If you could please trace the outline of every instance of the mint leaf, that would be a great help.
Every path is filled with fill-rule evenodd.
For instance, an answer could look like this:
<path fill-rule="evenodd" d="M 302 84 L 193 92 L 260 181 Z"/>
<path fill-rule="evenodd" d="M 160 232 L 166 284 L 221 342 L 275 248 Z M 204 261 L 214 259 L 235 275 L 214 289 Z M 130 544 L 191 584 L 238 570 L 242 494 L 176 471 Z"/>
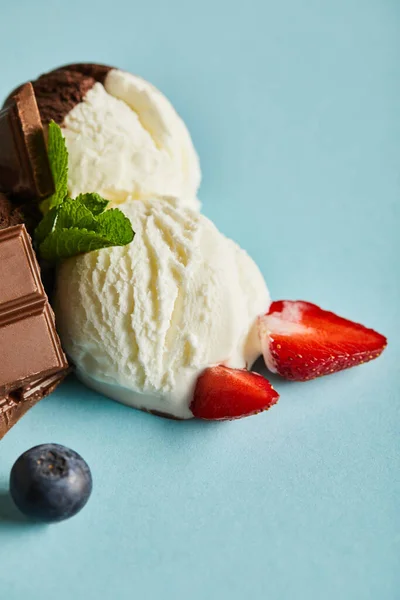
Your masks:
<path fill-rule="evenodd" d="M 55 225 L 58 215 L 58 211 L 57 206 L 48 212 L 42 219 L 35 231 L 34 235 L 34 239 L 37 245 L 40 245 L 44 240 L 52 231 L 54 229 Z"/>
<path fill-rule="evenodd" d="M 44 214 L 52 208 L 62 203 L 66 197 L 68 192 L 68 152 L 66 146 L 65 140 L 62 134 L 61 129 L 54 121 L 50 121 L 48 128 L 48 157 L 54 182 L 55 192 L 48 198 L 41 203 L 41 209 Z"/>
<path fill-rule="evenodd" d="M 100 226 L 99 230 L 105 238 L 113 240 L 118 240 L 118 245 L 124 245 L 128 244 L 132 241 L 134 236 L 131 224 L 128 218 L 118 209 L 109 209 L 109 210 L 100 215 L 97 220 Z"/>
<path fill-rule="evenodd" d="M 56 223 L 56 229 L 75 228 L 93 230 L 97 230 L 98 226 L 96 218 L 89 209 L 84 206 L 78 199 L 74 200 L 68 198 L 62 204 L 58 206 L 58 217 Z"/>
<path fill-rule="evenodd" d="M 84 193 L 86 194 L 81 194 L 77 196 L 76 201 L 81 202 L 84 206 L 90 210 L 93 215 L 97 215 L 103 212 L 107 206 L 109 202 L 96 193 Z"/>
<path fill-rule="evenodd" d="M 61 204 L 51 209 L 41 222 L 35 232 L 35 240 L 39 248 L 39 252 L 42 258 L 51 263 L 82 253 L 112 246 L 122 246 L 128 244 L 133 240 L 134 234 L 130 221 L 119 209 L 112 209 L 97 215 L 93 214 L 82 202 L 82 198 L 73 200 L 68 198 Z M 94 200 L 92 209 L 99 212 L 101 201 L 103 206 L 108 203 L 100 198 Z M 90 206 L 91 200 L 86 203 Z"/>
<path fill-rule="evenodd" d="M 78 254 L 113 246 L 122 246 L 127 244 L 126 239 L 132 240 L 134 235 L 130 226 L 130 233 L 125 231 L 125 234 L 119 238 L 109 238 L 100 232 L 77 228 L 61 229 L 57 229 L 50 233 L 40 246 L 40 251 L 41 257 L 49 262 L 55 262 L 56 260 L 69 258 Z"/>
<path fill-rule="evenodd" d="M 34 237 L 36 244 L 40 245 L 44 240 L 53 230 L 57 224 L 57 229 L 69 228 L 70 227 L 84 228 L 96 230 L 98 227 L 96 220 L 91 211 L 89 210 L 77 200 L 73 200 L 68 198 L 61 204 L 52 208 L 44 217 L 36 229 Z M 103 204 L 107 205 L 109 201 L 103 200 Z"/>

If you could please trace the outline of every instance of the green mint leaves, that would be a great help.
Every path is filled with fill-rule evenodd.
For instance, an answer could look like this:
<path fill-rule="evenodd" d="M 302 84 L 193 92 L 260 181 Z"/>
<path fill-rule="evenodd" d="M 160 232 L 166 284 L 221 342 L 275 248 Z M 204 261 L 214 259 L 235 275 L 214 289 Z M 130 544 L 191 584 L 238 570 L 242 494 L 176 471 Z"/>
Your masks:
<path fill-rule="evenodd" d="M 65 140 L 62 134 L 61 129 L 54 121 L 50 121 L 48 128 L 48 157 L 55 187 L 55 191 L 50 197 L 43 201 L 41 208 L 43 213 L 63 202 L 68 193 L 68 152 L 66 146 Z"/>
<path fill-rule="evenodd" d="M 59 126 L 53 120 L 49 125 L 48 156 L 54 180 L 55 190 L 54 194 L 45 200 L 40 207 L 44 215 L 35 232 L 35 242 L 41 257 L 51 263 L 82 253 L 112 246 L 122 246 L 128 244 L 133 240 L 134 234 L 130 221 L 119 209 L 105 210 L 109 202 L 96 193 L 81 194 L 75 199 L 68 198 L 67 184 L 68 174 L 68 152 Z"/>
<path fill-rule="evenodd" d="M 43 219 L 37 228 L 35 234 L 35 240 L 42 258 L 50 263 L 82 253 L 112 246 L 122 246 L 130 243 L 134 236 L 129 219 L 118 209 L 111 209 L 104 212 L 104 208 L 100 208 L 100 203 L 96 204 L 95 194 L 85 194 L 86 205 L 79 199 L 67 199 L 61 204 L 51 209 Z"/>

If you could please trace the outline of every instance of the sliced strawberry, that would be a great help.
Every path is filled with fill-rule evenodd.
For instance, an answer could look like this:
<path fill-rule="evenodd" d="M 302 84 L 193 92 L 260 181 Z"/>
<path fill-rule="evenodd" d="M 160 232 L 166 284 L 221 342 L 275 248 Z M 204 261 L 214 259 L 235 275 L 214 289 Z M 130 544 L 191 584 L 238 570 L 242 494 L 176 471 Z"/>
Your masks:
<path fill-rule="evenodd" d="M 208 420 L 229 420 L 249 416 L 268 409 L 277 402 L 279 395 L 267 380 L 259 374 L 240 369 L 233 369 L 222 365 L 214 367 L 207 368 L 198 378 L 192 403 L 190 407 L 195 417 Z"/>
<path fill-rule="evenodd" d="M 332 373 L 367 362 L 379 356 L 387 344 L 386 338 L 373 330 L 324 310 L 313 304 L 302 301 L 278 301 L 272 302 L 269 313 L 259 318 L 259 330 L 263 351 L 264 359 L 269 370 L 291 380 L 304 381 Z"/>

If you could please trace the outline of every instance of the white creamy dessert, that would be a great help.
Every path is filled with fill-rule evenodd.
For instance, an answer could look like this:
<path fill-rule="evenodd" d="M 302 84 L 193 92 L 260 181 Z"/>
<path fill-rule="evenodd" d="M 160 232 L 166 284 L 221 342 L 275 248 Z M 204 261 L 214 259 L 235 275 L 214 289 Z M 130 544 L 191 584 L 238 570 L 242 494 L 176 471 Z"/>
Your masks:
<path fill-rule="evenodd" d="M 95 191 L 115 203 L 122 203 L 128 200 L 164 196 L 170 196 L 181 200 L 186 205 L 196 209 L 200 207 L 197 195 L 201 177 L 199 161 L 187 128 L 168 100 L 159 90 L 143 79 L 118 69 L 111 69 L 106 76 L 103 83 L 96 82 L 83 99 L 66 116 L 62 125 L 69 154 L 69 191 L 73 198 L 80 193 Z"/>
<path fill-rule="evenodd" d="M 58 274 L 55 308 L 58 327 L 64 348 L 76 366 L 78 377 L 90 387 L 114 399 L 134 407 L 163 413 L 184 419 L 193 417 L 190 406 L 196 381 L 200 373 L 207 367 L 220 364 L 235 368 L 249 368 L 262 351 L 257 331 L 257 317 L 268 311 L 270 299 L 267 287 L 257 266 L 244 250 L 220 233 L 210 220 L 175 200 L 163 198 L 144 201 L 127 202 L 120 207 L 129 218 L 136 233 L 133 243 L 123 247 L 111 247 L 72 258 L 61 264 Z"/>

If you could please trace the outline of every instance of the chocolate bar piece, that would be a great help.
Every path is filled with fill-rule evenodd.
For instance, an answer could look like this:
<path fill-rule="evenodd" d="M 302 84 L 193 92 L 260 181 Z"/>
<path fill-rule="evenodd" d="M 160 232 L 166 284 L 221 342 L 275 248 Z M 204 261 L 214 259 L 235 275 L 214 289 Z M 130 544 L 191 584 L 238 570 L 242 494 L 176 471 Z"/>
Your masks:
<path fill-rule="evenodd" d="M 55 328 L 54 316 L 41 282 L 39 266 L 24 224 L 0 230 L 0 439 L 17 420 L 37 401 L 52 391 L 67 372 L 68 364 Z"/>
<path fill-rule="evenodd" d="M 0 398 L 0 441 L 4 436 L 19 420 L 31 408 L 40 400 L 51 393 L 67 375 L 69 371 L 65 370 L 58 373 L 33 381 L 29 384 L 15 390 Z"/>
<path fill-rule="evenodd" d="M 12 98 L 8 105 L 0 111 L 0 192 L 6 193 L 17 196 L 21 199 L 35 199 L 48 196 L 54 191 L 54 185 L 47 154 L 43 128 L 33 88 L 31 82 L 22 86 Z"/>

